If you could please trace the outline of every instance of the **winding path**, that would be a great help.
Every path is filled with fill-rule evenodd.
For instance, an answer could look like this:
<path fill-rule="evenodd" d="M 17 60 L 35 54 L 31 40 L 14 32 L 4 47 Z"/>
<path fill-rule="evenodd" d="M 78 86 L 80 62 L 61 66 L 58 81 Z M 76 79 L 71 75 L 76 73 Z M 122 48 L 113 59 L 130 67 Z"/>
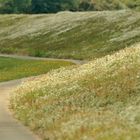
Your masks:
<path fill-rule="evenodd" d="M 13 93 L 13 89 L 20 85 L 24 81 L 24 77 L 23 79 L 0 83 L 0 140 L 41 140 L 36 136 L 29 130 L 18 121 L 13 118 L 11 113 L 10 112 L 8 108 L 9 103 L 9 99 L 10 97 Z M 22 59 L 40 60 L 59 60 L 72 62 L 78 65 L 86 63 L 86 61 L 75 60 L 67 59 L 62 59 L 44 58 L 32 57 L 26 56 L 10 55 L 6 55 L 0 54 L 0 56 L 5 57 L 15 58 Z"/>
<path fill-rule="evenodd" d="M 10 112 L 8 108 L 9 101 L 9 97 L 11 96 L 13 88 L 15 88 L 19 85 L 21 84 L 22 80 L 17 80 L 8 82 L 2 83 L 0 83 L 0 140 L 38 140 L 40 139 L 36 136 L 25 127 L 19 122 L 13 118 L 11 113 Z"/>
<path fill-rule="evenodd" d="M 43 60 L 56 61 L 65 61 L 74 63 L 78 65 L 80 65 L 88 62 L 89 61 L 81 60 L 67 59 L 63 59 L 49 58 L 38 57 L 26 56 L 14 55 L 4 54 L 0 54 L 0 57 L 7 57 L 20 59 L 29 60 Z"/>

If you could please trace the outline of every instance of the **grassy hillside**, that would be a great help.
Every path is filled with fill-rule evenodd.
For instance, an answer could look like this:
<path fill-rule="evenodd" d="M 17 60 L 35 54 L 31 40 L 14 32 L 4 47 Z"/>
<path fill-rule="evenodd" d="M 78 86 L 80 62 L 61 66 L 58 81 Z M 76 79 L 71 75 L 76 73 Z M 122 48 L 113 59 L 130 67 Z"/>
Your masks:
<path fill-rule="evenodd" d="M 0 15 L 0 53 L 14 53 L 38 56 L 52 57 L 63 58 L 86 59 L 93 59 L 99 57 L 105 56 L 107 54 L 111 54 L 114 52 L 119 50 L 132 44 L 140 41 L 140 12 L 127 11 L 123 10 L 121 11 L 117 11 L 95 12 L 79 12 L 75 13 L 69 12 L 61 12 L 57 14 L 39 15 Z"/>
<path fill-rule="evenodd" d="M 15 113 L 17 117 L 32 129 L 42 136 L 44 140 L 50 139 L 53 140 L 94 140 L 139 140 L 140 136 L 140 69 L 140 44 L 136 45 L 136 46 L 122 50 L 112 55 L 108 55 L 104 57 L 88 63 L 78 67 L 76 66 L 69 68 L 65 68 L 51 72 L 34 80 L 29 81 L 17 89 L 17 94 L 12 98 L 11 102 L 11 106 Z"/>
<path fill-rule="evenodd" d="M 122 9 L 127 9 L 140 10 L 140 1 L 138 0 L 80 0 L 81 2 L 80 7 L 82 4 L 83 8 L 81 9 L 85 10 L 83 9 L 92 10 L 98 10 L 96 11 L 100 10 L 98 11 L 107 10 L 113 10 L 117 9 L 115 10 Z"/>
<path fill-rule="evenodd" d="M 0 82 L 11 80 L 18 79 L 30 76 L 33 76 L 46 73 L 53 70 L 54 69 L 61 68 L 59 67 L 64 67 L 72 65 L 73 64 L 69 62 L 57 61 L 45 61 L 25 60 L 10 58 L 0 57 Z"/>

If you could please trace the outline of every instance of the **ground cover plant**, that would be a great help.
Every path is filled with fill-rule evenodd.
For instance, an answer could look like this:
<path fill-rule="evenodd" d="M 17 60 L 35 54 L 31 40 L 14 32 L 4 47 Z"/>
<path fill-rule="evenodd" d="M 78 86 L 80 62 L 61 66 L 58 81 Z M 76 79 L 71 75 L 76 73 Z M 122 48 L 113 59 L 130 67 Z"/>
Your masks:
<path fill-rule="evenodd" d="M 23 60 L 11 58 L 0 57 L 0 82 L 5 81 L 17 79 L 26 77 L 31 76 L 33 76 L 46 73 L 54 69 L 61 68 L 59 67 L 64 67 L 72 65 L 72 63 L 71 62 L 57 61 L 48 61 L 32 60 Z"/>
<path fill-rule="evenodd" d="M 40 56 L 60 58 L 86 59 L 90 59 L 89 60 L 101 57 L 115 52 L 132 44 L 140 41 L 140 12 L 136 12 L 128 10 L 123 10 L 119 11 L 113 11 L 91 12 L 75 12 L 77 13 L 69 12 L 61 12 L 56 14 L 38 15 L 0 15 L 0 53 L 16 53 L 24 55 Z"/>
<path fill-rule="evenodd" d="M 132 47 L 124 49 L 112 55 L 108 55 L 102 58 L 100 58 L 83 65 L 66 68 L 59 69 L 42 76 L 37 77 L 27 81 L 16 90 L 16 94 L 12 97 L 11 102 L 11 107 L 14 111 L 17 118 L 21 120 L 24 124 L 29 126 L 33 130 L 37 133 L 45 140 L 94 140 L 139 140 L 140 136 L 140 70 L 140 45 L 138 44 Z"/>

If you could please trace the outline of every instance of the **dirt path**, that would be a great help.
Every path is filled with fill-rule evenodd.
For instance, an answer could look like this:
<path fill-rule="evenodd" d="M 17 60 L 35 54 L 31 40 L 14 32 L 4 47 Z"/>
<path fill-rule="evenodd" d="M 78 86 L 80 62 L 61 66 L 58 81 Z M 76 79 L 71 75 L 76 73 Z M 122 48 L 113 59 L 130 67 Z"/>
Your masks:
<path fill-rule="evenodd" d="M 0 54 L 0 57 L 6 57 L 15 58 L 27 60 L 45 60 L 56 61 L 54 60 L 59 61 L 66 61 L 74 63 L 78 65 L 80 65 L 88 62 L 89 61 L 81 60 L 67 59 L 62 59 L 48 58 L 37 57 L 25 56 L 14 55 L 4 54 Z"/>
<path fill-rule="evenodd" d="M 0 83 L 0 140 L 38 140 L 40 139 L 36 136 L 25 127 L 19 122 L 12 117 L 12 115 L 8 109 L 9 101 L 9 97 L 12 95 L 13 91 L 12 92 L 13 88 L 14 88 L 21 84 L 22 80 L 17 80 L 8 82 L 2 83 Z"/>
<path fill-rule="evenodd" d="M 0 83 L 0 140 L 38 140 L 40 139 L 36 136 L 19 122 L 13 118 L 13 117 L 8 108 L 9 103 L 9 99 L 10 97 L 13 93 L 13 89 L 20 85 L 24 79 L 20 79 L 22 80 L 15 80 L 7 82 Z M 44 58 L 34 57 L 26 56 L 10 55 L 4 54 L 0 54 L 0 57 L 6 57 L 22 59 L 29 60 L 27 59 L 34 60 L 49 60 L 51 61 L 56 60 L 61 61 L 59 60 L 65 61 L 72 62 L 78 65 L 86 63 L 87 61 L 76 60 L 68 59 L 62 59 Z"/>

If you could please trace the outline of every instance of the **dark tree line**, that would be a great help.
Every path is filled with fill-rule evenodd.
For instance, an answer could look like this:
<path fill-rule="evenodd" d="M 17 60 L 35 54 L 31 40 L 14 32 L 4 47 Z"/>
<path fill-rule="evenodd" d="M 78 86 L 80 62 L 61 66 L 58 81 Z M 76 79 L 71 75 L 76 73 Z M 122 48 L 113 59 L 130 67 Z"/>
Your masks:
<path fill-rule="evenodd" d="M 0 13 L 55 13 L 59 11 L 66 11 L 64 10 L 73 11 L 83 11 L 100 10 L 109 10 L 129 8 L 135 8 L 140 7 L 140 0 L 0 0 Z"/>
<path fill-rule="evenodd" d="M 60 11 L 68 10 L 72 11 L 76 11 L 78 8 L 78 1 L 80 0 L 7 0 L 3 1 L 1 0 L 0 3 L 0 12 L 3 13 L 54 13 Z"/>

